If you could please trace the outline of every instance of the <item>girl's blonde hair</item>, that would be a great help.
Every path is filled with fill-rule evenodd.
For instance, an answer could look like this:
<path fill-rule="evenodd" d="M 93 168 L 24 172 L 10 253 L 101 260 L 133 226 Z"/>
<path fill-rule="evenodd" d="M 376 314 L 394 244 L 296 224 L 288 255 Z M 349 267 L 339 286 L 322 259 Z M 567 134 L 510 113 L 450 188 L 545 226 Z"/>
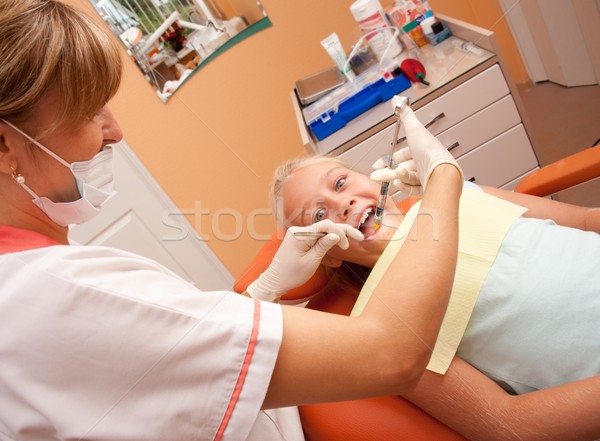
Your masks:
<path fill-rule="evenodd" d="M 284 186 L 288 178 L 294 173 L 301 169 L 312 165 L 324 163 L 333 163 L 347 168 L 347 164 L 343 160 L 334 157 L 316 156 L 310 156 L 306 157 L 299 157 L 290 159 L 279 165 L 275 171 L 270 191 L 273 209 L 278 223 L 281 227 L 286 228 L 289 226 L 289 222 L 284 217 L 284 202 L 282 198 L 282 194 Z"/>
<path fill-rule="evenodd" d="M 271 186 L 271 195 L 274 212 L 279 225 L 284 228 L 289 227 L 289 222 L 284 217 L 284 202 L 282 196 L 283 189 L 288 178 L 294 173 L 301 169 L 312 165 L 324 163 L 332 163 L 344 167 L 348 167 L 347 163 L 340 158 L 320 156 L 310 156 L 289 159 L 276 168 Z M 348 262 L 344 262 L 342 266 L 338 268 L 327 268 L 327 273 L 329 280 L 325 288 L 327 290 L 336 286 L 351 290 L 357 294 L 366 280 L 372 269 L 358 264 Z"/>
<path fill-rule="evenodd" d="M 116 93 L 120 84 L 122 64 L 120 50 L 114 36 L 85 14 L 57 0 L 1 0 L 0 5 L 0 117 L 15 120 L 25 120 L 43 96 L 51 90 L 58 90 L 60 109 L 53 128 L 66 121 L 77 124 L 92 116 L 104 106 Z"/>

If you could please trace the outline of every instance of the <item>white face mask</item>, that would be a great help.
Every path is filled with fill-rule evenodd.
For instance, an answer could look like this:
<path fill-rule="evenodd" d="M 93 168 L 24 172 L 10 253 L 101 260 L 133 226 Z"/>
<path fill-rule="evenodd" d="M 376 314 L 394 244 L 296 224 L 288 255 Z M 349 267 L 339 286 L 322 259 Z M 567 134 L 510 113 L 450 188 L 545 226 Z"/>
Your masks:
<path fill-rule="evenodd" d="M 99 213 L 101 205 L 116 192 L 113 189 L 113 178 L 112 147 L 108 146 L 89 160 L 76 162 L 69 164 L 53 152 L 7 121 L 0 119 L 21 134 L 56 160 L 71 170 L 74 176 L 81 198 L 71 202 L 55 202 L 45 197 L 40 197 L 23 182 L 18 182 L 33 198 L 33 203 L 39 207 L 52 221 L 63 227 L 72 224 L 80 224 L 94 217 Z"/>

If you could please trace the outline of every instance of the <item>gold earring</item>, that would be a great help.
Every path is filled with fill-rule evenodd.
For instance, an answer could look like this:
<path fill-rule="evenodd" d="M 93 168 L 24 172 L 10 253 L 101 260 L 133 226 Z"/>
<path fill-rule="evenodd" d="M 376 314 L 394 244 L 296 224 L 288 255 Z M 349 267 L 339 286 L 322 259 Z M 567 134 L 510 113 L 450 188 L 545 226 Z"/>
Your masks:
<path fill-rule="evenodd" d="M 16 172 L 15 168 L 11 165 L 9 165 L 10 168 L 12 172 L 12 177 L 15 182 L 20 185 L 24 184 L 25 182 L 25 177 L 20 174 Z"/>

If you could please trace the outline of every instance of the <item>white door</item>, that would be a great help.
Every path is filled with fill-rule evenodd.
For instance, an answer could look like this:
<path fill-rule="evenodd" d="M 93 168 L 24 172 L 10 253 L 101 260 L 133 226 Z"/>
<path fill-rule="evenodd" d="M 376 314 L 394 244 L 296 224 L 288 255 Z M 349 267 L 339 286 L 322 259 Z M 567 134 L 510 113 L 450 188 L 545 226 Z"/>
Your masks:
<path fill-rule="evenodd" d="M 84 224 L 72 227 L 69 236 L 73 241 L 82 244 L 105 245 L 133 252 L 155 260 L 159 262 L 203 290 L 232 290 L 234 279 L 206 243 L 202 241 L 193 228 L 124 141 L 114 146 L 114 161 L 115 187 L 119 192 L 107 201 L 99 215 Z"/>
<path fill-rule="evenodd" d="M 549 80 L 567 87 L 598 84 L 600 77 L 600 64 L 598 60 L 600 53 L 598 42 L 598 27 L 600 23 L 600 1 L 568 0 L 499 0 L 501 4 L 530 76 L 534 82 Z"/>

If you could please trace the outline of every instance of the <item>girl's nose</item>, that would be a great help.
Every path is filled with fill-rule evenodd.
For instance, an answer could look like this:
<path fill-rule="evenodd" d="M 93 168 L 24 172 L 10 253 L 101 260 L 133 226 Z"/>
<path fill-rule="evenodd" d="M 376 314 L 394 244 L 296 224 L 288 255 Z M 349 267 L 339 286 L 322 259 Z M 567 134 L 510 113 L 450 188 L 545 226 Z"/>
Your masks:
<path fill-rule="evenodd" d="M 352 206 L 357 202 L 354 198 L 344 198 L 339 201 L 338 213 L 341 219 L 345 221 L 346 221 L 351 211 Z"/>

